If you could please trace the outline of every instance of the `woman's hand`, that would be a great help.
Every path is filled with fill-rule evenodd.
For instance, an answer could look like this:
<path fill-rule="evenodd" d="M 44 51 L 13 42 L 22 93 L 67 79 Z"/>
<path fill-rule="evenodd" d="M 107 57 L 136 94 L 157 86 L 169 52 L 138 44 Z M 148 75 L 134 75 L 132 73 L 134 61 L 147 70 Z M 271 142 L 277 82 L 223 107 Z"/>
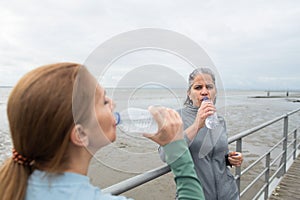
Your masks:
<path fill-rule="evenodd" d="M 195 119 L 192 125 L 190 126 L 186 129 L 185 130 L 186 135 L 191 142 L 197 134 L 200 129 L 205 126 L 205 120 L 208 116 L 213 114 L 216 110 L 215 106 L 210 102 L 204 103 L 198 102 L 201 103 L 199 108 Z"/>
<path fill-rule="evenodd" d="M 149 110 L 158 124 L 158 132 L 154 135 L 145 133 L 144 136 L 152 140 L 157 143 L 161 146 L 163 146 L 173 141 L 183 139 L 183 123 L 181 118 L 178 113 L 174 110 L 168 108 L 158 107 L 150 107 Z"/>
<path fill-rule="evenodd" d="M 216 110 L 216 109 L 213 103 L 211 102 L 206 102 L 204 103 L 202 102 L 198 110 L 194 123 L 192 125 L 197 131 L 198 132 L 203 126 L 204 128 L 205 123 L 205 119 L 209 116 L 213 114 Z"/>
<path fill-rule="evenodd" d="M 230 152 L 228 155 L 228 159 L 229 163 L 233 166 L 241 166 L 241 165 L 243 161 L 243 157 L 242 153 L 238 152 Z"/>

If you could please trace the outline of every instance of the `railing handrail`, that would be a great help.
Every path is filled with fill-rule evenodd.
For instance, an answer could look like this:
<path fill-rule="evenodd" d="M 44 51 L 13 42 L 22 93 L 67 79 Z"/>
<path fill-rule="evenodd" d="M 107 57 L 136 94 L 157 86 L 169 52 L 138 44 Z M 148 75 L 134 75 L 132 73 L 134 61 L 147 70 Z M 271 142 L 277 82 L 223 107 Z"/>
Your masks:
<path fill-rule="evenodd" d="M 163 175 L 169 172 L 170 172 L 170 170 L 169 166 L 165 165 L 146 172 L 142 174 L 135 176 L 103 189 L 104 194 L 105 193 L 110 193 L 114 195 L 118 195 L 145 183 Z M 258 131 L 289 116 L 300 111 L 300 108 L 282 115 L 255 127 L 242 132 L 229 138 L 228 140 L 228 144 L 235 142 L 236 142 L 249 135 Z M 240 175 L 235 176 L 239 178 L 240 178 L 241 174 L 241 171 L 239 170 Z M 258 159 L 262 158 L 268 154 L 266 153 Z M 243 171 L 242 173 L 244 173 L 244 169 Z M 296 131 L 298 127 L 297 126 Z"/>
<path fill-rule="evenodd" d="M 247 172 L 257 164 L 269 155 L 270 157 L 271 152 L 277 147 L 278 147 L 281 142 L 282 144 L 283 139 L 280 140 L 280 141 L 271 148 L 265 153 L 258 158 L 257 159 L 256 161 L 251 164 L 241 172 L 241 176 Z M 243 191 L 241 194 L 241 196 L 245 193 L 258 181 L 259 177 L 256 177 Z M 282 152 L 278 155 L 280 155 L 282 156 L 284 152 Z M 271 166 L 275 163 L 273 162 L 268 166 Z M 293 144 L 294 141 L 292 140 L 290 144 Z M 259 175 L 263 174 L 264 171 L 260 174 Z M 266 168 L 262 169 L 265 170 L 266 170 Z M 279 157 L 275 158 L 275 159 L 279 159 L 277 158 Z M 276 173 L 275 174 L 276 176 Z"/>
<path fill-rule="evenodd" d="M 108 187 L 104 189 L 103 190 L 104 193 L 110 193 L 114 195 L 118 195 L 129 190 L 134 188 L 140 185 L 152 180 L 165 174 L 169 172 L 170 172 L 170 168 L 168 165 L 164 165 L 154 169 L 130 178 L 113 185 Z"/>

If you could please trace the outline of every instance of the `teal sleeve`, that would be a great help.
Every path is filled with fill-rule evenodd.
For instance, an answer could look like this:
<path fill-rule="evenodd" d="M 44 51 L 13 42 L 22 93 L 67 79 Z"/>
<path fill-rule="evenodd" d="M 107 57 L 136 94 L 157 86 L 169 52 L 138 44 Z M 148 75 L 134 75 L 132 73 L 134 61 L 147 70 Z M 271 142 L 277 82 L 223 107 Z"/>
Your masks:
<path fill-rule="evenodd" d="M 190 153 L 188 149 L 186 141 L 182 140 L 178 140 L 163 146 L 163 148 L 167 164 L 169 165 L 175 177 L 173 178 L 175 179 L 178 198 L 180 200 L 186 199 L 193 200 L 205 200 L 201 184 L 197 177 L 197 175 L 194 168 L 194 164 Z"/>

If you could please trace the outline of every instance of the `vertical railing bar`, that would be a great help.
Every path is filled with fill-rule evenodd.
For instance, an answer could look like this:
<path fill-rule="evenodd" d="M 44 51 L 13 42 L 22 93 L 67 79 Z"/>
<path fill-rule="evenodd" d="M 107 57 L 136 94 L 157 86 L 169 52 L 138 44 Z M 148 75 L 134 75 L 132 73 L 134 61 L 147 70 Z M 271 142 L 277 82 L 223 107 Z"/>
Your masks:
<path fill-rule="evenodd" d="M 267 170 L 266 169 L 265 176 L 265 181 L 266 185 L 265 190 L 264 199 L 267 200 L 269 196 L 269 187 L 270 179 L 269 181 L 270 177 L 270 158 L 271 153 L 269 152 L 266 157 L 266 161 L 265 166 Z"/>
<path fill-rule="evenodd" d="M 238 177 L 236 181 L 236 182 L 238 189 L 238 190 L 240 194 L 240 187 L 241 183 L 240 185 L 241 179 L 241 167 L 236 167 L 235 172 L 236 176 Z M 237 140 L 236 145 L 236 151 L 238 152 L 242 152 L 242 138 L 241 138 Z"/>
<path fill-rule="evenodd" d="M 283 144 L 283 152 L 284 150 L 283 158 L 284 166 L 283 170 L 283 174 L 285 174 L 287 170 L 287 150 L 288 134 L 288 116 L 287 114 L 284 118 L 283 136 L 285 138 Z"/>
<path fill-rule="evenodd" d="M 296 158 L 297 152 L 297 129 L 295 129 L 294 132 L 294 147 L 293 151 L 294 149 L 293 156 L 293 160 L 297 159 Z"/>

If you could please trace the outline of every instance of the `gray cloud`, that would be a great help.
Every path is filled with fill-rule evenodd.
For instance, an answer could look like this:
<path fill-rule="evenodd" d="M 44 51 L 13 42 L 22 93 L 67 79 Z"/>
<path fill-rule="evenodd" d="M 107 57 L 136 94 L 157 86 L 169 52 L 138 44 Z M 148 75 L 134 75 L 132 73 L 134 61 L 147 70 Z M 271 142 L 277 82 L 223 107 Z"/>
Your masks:
<path fill-rule="evenodd" d="M 300 72 L 298 55 L 300 51 L 300 28 L 299 24 L 300 18 L 300 2 L 291 0 L 285 1 L 260 1 L 256 0 L 248 1 L 173 1 L 169 0 L 163 1 L 143 1 L 133 0 L 114 2 L 116 1 L 44 1 L 40 2 L 32 0 L 21 2 L 23 1 L 0 1 L 0 54 L 1 58 L 0 65 L 0 85 L 14 84 L 18 78 L 31 69 L 40 65 L 62 61 L 71 61 L 83 63 L 90 53 L 103 42 L 115 35 L 130 30 L 147 27 L 152 27 L 172 30 L 185 35 L 195 41 L 205 49 L 214 62 L 225 86 L 229 88 L 258 89 L 276 88 L 281 89 L 300 89 Z"/>

